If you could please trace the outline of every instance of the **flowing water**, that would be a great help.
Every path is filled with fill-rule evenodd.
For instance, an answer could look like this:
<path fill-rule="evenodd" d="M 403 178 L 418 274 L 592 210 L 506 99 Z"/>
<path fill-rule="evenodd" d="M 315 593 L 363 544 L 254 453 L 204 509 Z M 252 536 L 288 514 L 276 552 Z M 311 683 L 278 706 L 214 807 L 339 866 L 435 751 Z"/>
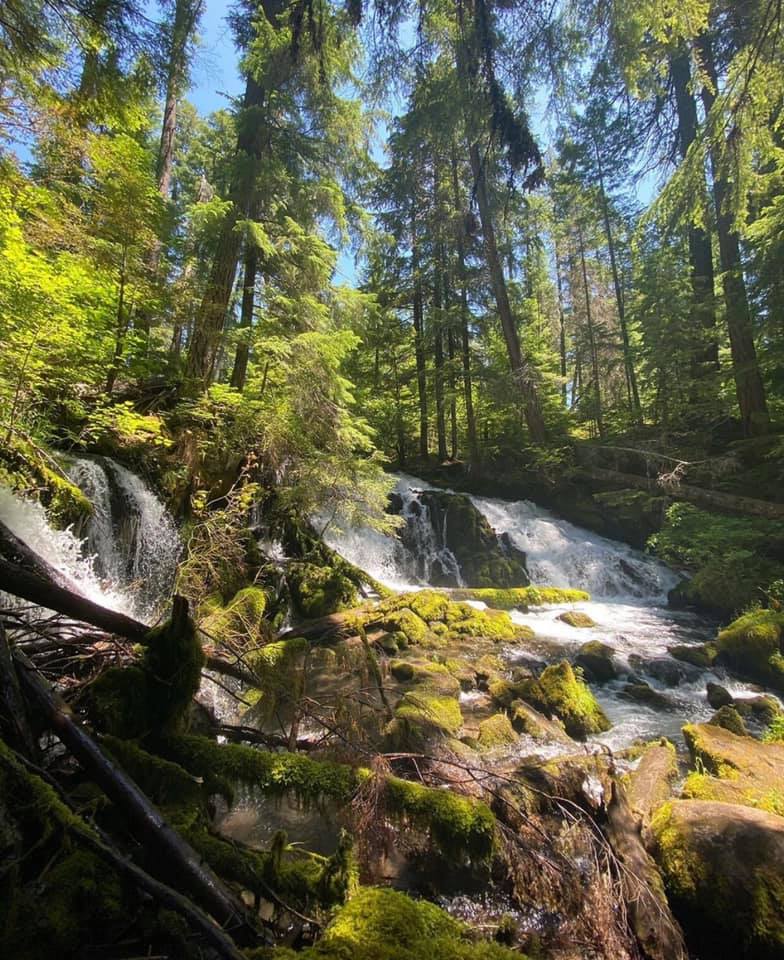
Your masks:
<path fill-rule="evenodd" d="M 716 624 L 692 613 L 667 609 L 667 593 L 679 579 L 672 570 L 637 550 L 575 526 L 531 502 L 470 497 L 475 507 L 483 514 L 498 535 L 507 534 L 513 545 L 526 553 L 532 584 L 585 589 L 591 594 L 591 602 L 511 611 L 514 621 L 532 627 L 536 639 L 504 650 L 509 666 L 573 659 L 581 645 L 590 640 L 600 640 L 613 648 L 621 676 L 617 681 L 591 687 L 613 725 L 611 730 L 592 739 L 615 750 L 640 738 L 649 739 L 664 735 L 679 741 L 682 724 L 707 720 L 713 713 L 706 700 L 706 683 L 711 680 L 727 687 L 733 696 L 750 696 L 758 691 L 721 671 L 704 671 L 671 658 L 667 646 L 702 642 L 715 636 Z M 327 532 L 326 538 L 332 547 L 387 586 L 397 590 L 420 589 L 428 583 L 427 574 L 435 560 L 433 532 L 426 511 L 418 507 L 418 491 L 434 488 L 412 476 L 399 475 L 395 491 L 402 501 L 402 513 L 408 526 L 404 540 L 363 529 Z M 655 706 L 625 699 L 625 686 L 631 681 L 647 683 L 663 697 Z M 557 618 L 565 609 L 585 611 L 597 625 L 591 628 L 574 628 Z M 523 739 L 518 747 L 521 752 L 556 753 L 566 748 L 554 744 L 548 747 Z"/>
<path fill-rule="evenodd" d="M 49 525 L 43 507 L 35 502 L 21 499 L 5 488 L 0 487 L 0 519 L 33 550 L 73 581 L 82 593 L 95 602 L 133 616 L 145 622 L 154 622 L 171 593 L 177 560 L 181 547 L 176 527 L 164 505 L 139 477 L 108 458 L 77 458 L 70 463 L 69 475 L 91 501 L 93 513 L 78 529 L 56 530 Z"/>

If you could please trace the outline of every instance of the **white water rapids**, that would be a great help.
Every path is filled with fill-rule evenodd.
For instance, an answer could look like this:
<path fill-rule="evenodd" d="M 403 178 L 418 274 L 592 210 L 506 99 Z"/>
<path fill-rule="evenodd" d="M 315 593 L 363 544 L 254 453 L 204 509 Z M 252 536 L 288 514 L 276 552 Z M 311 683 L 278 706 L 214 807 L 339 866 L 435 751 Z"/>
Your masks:
<path fill-rule="evenodd" d="M 529 625 L 536 633 L 534 641 L 504 650 L 508 664 L 548 663 L 575 656 L 581 644 L 598 639 L 613 648 L 619 669 L 627 673 L 621 679 L 591 688 L 614 726 L 608 733 L 592 738 L 614 750 L 638 740 L 667 736 L 679 742 L 682 724 L 707 720 L 714 712 L 706 701 L 706 682 L 711 681 L 724 685 L 733 696 L 752 696 L 758 690 L 719 671 L 704 671 L 676 661 L 668 652 L 667 646 L 706 641 L 715 635 L 716 625 L 688 612 L 667 609 L 667 593 L 679 579 L 673 571 L 638 550 L 579 528 L 531 502 L 470 497 L 475 507 L 483 514 L 498 535 L 507 533 L 513 545 L 526 553 L 532 584 L 585 589 L 591 594 L 592 602 L 533 608 L 527 613 L 515 610 L 510 614 L 516 622 Z M 404 547 L 398 538 L 362 528 L 327 532 L 325 539 L 343 556 L 394 590 L 421 589 L 428 580 L 416 574 L 432 565 L 432 556 L 423 564 L 414 551 L 433 551 L 428 516 L 413 506 L 418 491 L 436 489 L 414 477 L 399 474 L 395 490 L 403 504 L 402 513 L 408 523 L 407 543 L 416 545 L 414 550 Z M 631 680 L 645 682 L 667 699 L 655 707 L 622 698 L 623 686 Z M 575 629 L 557 618 L 567 608 L 588 613 L 597 626 Z M 519 748 L 522 753 L 559 752 L 563 747 L 544 748 L 524 739 Z"/>

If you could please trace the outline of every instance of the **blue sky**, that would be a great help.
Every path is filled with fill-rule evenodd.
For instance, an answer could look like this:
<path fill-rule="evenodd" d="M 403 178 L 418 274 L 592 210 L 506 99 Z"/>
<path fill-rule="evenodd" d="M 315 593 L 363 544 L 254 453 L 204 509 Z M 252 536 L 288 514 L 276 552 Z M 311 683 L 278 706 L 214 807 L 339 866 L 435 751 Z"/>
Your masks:
<path fill-rule="evenodd" d="M 229 5 L 219 0 L 207 0 L 200 31 L 201 42 L 192 71 L 192 85 L 188 97 L 201 113 L 207 114 L 219 108 L 228 106 L 227 96 L 236 97 L 243 91 L 238 69 L 238 54 L 233 43 L 231 32 L 225 20 Z"/>

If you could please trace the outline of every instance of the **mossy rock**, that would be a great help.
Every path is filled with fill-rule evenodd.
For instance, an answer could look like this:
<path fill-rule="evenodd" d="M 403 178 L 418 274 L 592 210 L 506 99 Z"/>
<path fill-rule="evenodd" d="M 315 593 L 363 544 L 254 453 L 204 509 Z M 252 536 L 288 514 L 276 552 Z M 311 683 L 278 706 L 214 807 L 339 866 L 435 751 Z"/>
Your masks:
<path fill-rule="evenodd" d="M 78 486 L 69 479 L 58 467 L 57 461 L 40 448 L 13 434 L 9 441 L 0 445 L 0 483 L 9 487 L 21 495 L 37 499 L 46 509 L 48 519 L 52 526 L 62 530 L 71 525 L 78 527 L 93 514 L 93 506 Z"/>
<path fill-rule="evenodd" d="M 665 739 L 645 746 L 635 768 L 626 779 L 626 793 L 629 805 L 633 812 L 645 825 L 655 812 L 670 799 L 675 782 L 678 778 L 678 767 L 674 745 Z"/>
<path fill-rule="evenodd" d="M 457 600 L 472 600 L 485 602 L 491 609 L 504 610 L 518 609 L 525 610 L 531 606 L 556 605 L 589 601 L 591 597 L 586 591 L 542 586 L 526 586 L 528 587 L 496 588 L 454 589 L 450 595 Z"/>
<path fill-rule="evenodd" d="M 599 683 L 608 682 L 617 678 L 619 672 L 615 660 L 613 648 L 597 639 L 586 643 L 581 646 L 575 659 L 575 665 L 581 668 L 589 678 Z"/>
<path fill-rule="evenodd" d="M 286 577 L 294 608 L 299 615 L 308 619 L 317 619 L 337 612 L 355 607 L 359 601 L 356 583 L 341 567 L 315 564 L 307 562 L 292 562 L 287 566 Z"/>
<path fill-rule="evenodd" d="M 204 630 L 219 643 L 226 642 L 245 646 L 250 643 L 256 642 L 264 636 L 264 616 L 267 608 L 268 598 L 264 590 L 255 586 L 247 586 L 237 592 L 226 606 L 221 606 L 214 595 L 201 604 L 199 612 L 203 618 L 201 624 Z"/>
<path fill-rule="evenodd" d="M 714 710 L 718 710 L 725 706 L 731 706 L 733 702 L 733 697 L 723 686 L 709 681 L 706 686 L 706 694 L 708 703 Z"/>
<path fill-rule="evenodd" d="M 714 714 L 708 722 L 710 725 L 719 726 L 739 736 L 747 736 L 748 734 L 744 721 L 736 709 L 730 705 L 726 704 L 717 709 Z"/>
<path fill-rule="evenodd" d="M 784 612 L 775 610 L 759 609 L 741 616 L 719 633 L 716 642 L 719 660 L 736 671 L 784 692 Z"/>
<path fill-rule="evenodd" d="M 570 626 L 577 628 L 592 628 L 596 627 L 595 621 L 586 613 L 579 611 L 567 611 L 558 615 L 557 619 L 565 623 Z"/>
<path fill-rule="evenodd" d="M 658 710 L 666 710 L 672 708 L 672 703 L 667 696 L 651 687 L 648 683 L 642 682 L 635 683 L 631 682 L 624 684 L 619 694 L 620 698 L 630 701 L 640 703 Z"/>
<path fill-rule="evenodd" d="M 523 694 L 528 688 L 526 681 L 514 681 L 503 678 L 498 678 L 489 682 L 488 691 L 493 702 L 497 707 L 507 708 L 511 706 L 513 702 L 523 698 Z"/>
<path fill-rule="evenodd" d="M 748 805 L 784 814 L 784 744 L 762 743 L 750 737 L 738 734 L 722 726 L 702 724 L 683 727 L 684 738 L 700 778 L 690 777 L 685 786 L 686 795 Z"/>
<path fill-rule="evenodd" d="M 513 729 L 520 734 L 524 734 L 534 739 L 558 743 L 573 744 L 572 738 L 567 734 L 559 720 L 546 717 L 529 704 L 521 700 L 514 700 L 509 708 L 509 712 Z"/>
<path fill-rule="evenodd" d="M 683 925 L 695 955 L 710 957 L 735 957 L 750 960 L 770 960 L 784 956 L 784 882 L 780 865 L 784 862 L 784 818 L 768 812 L 734 804 L 697 800 L 682 800 L 665 804 L 654 817 L 651 826 L 655 857 L 660 868 L 675 915 Z"/>
<path fill-rule="evenodd" d="M 575 739 L 584 740 L 588 735 L 609 730 L 611 725 L 604 712 L 582 678 L 578 676 L 566 660 L 560 663 L 548 666 L 537 680 L 521 681 L 521 698 L 549 716 L 555 715 L 562 721 L 568 734 Z"/>
<path fill-rule="evenodd" d="M 480 722 L 479 729 L 478 744 L 481 749 L 490 749 L 507 746 L 516 742 L 518 737 L 508 716 L 503 713 L 498 713 Z"/>
<path fill-rule="evenodd" d="M 713 664 L 718 654 L 718 649 L 714 643 L 709 642 L 701 644 L 689 644 L 673 645 L 668 647 L 668 651 L 673 658 L 700 668 L 709 669 Z"/>
<path fill-rule="evenodd" d="M 751 697 L 740 697 L 733 699 L 732 704 L 741 717 L 755 721 L 763 726 L 769 726 L 776 718 L 782 714 L 782 709 L 778 701 L 774 697 L 767 695 L 760 695 Z"/>
<path fill-rule="evenodd" d="M 453 737 L 457 735 L 463 724 L 462 714 L 457 699 L 451 696 L 444 696 L 424 690 L 415 690 L 405 694 L 395 709 L 393 720 L 388 731 L 391 740 L 399 747 L 417 748 L 430 743 L 434 738 Z"/>

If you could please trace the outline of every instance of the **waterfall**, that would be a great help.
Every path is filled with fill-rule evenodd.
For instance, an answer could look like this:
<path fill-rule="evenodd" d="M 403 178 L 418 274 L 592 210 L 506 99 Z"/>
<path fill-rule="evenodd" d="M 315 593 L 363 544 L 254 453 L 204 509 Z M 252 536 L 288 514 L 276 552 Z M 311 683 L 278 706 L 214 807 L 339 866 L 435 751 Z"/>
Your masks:
<path fill-rule="evenodd" d="M 626 599 L 649 602 L 664 602 L 667 593 L 678 580 L 671 570 L 635 549 L 592 533 L 557 517 L 530 501 L 508 501 L 479 497 L 469 498 L 499 536 L 506 535 L 512 545 L 527 555 L 527 564 L 534 584 L 585 589 L 596 599 Z M 458 584 L 462 583 L 461 573 L 453 552 L 440 545 L 446 541 L 445 531 L 436 531 L 428 506 L 420 500 L 420 492 L 435 489 L 417 478 L 399 474 L 394 494 L 400 501 L 399 514 L 407 521 L 400 537 L 382 535 L 366 529 L 329 530 L 325 536 L 329 544 L 352 562 L 392 588 L 403 589 L 440 582 L 434 573 L 452 573 Z"/>
<path fill-rule="evenodd" d="M 153 622 L 171 593 L 180 546 L 178 534 L 173 520 L 164 505 L 139 477 L 110 458 L 73 458 L 67 473 L 92 503 L 92 515 L 75 529 L 62 531 L 51 528 L 42 505 L 18 497 L 5 488 L 0 488 L 0 519 L 37 553 L 75 582 L 86 596 L 98 603 L 129 614 L 147 622 Z"/>

